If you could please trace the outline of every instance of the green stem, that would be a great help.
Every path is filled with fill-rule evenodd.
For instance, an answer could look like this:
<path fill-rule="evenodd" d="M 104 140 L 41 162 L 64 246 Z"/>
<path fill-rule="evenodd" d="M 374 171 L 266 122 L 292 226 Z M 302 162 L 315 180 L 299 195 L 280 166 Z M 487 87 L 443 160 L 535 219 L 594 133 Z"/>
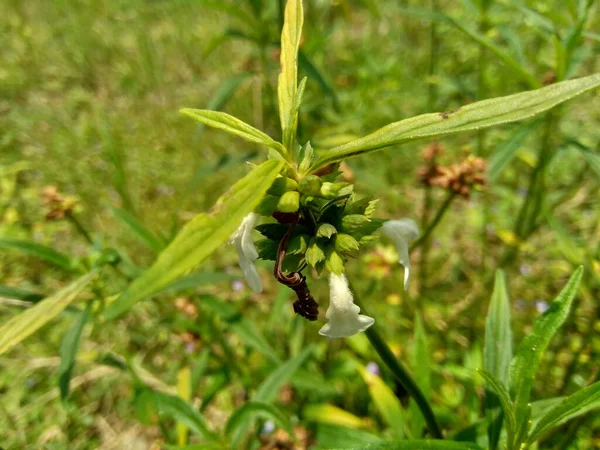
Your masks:
<path fill-rule="evenodd" d="M 431 240 L 428 239 L 423 243 L 420 257 L 419 284 L 419 290 L 421 293 L 425 290 L 426 286 L 428 262 L 427 263 L 430 248 L 431 246 Z M 429 221 L 432 203 L 432 190 L 430 186 L 426 185 L 424 189 L 424 201 L 421 224 L 421 228 L 425 229 Z"/>
<path fill-rule="evenodd" d="M 437 212 L 436 215 L 422 235 L 414 242 L 410 249 L 411 252 L 423 245 L 427 240 L 429 236 L 439 223 L 445 214 L 456 195 L 454 192 L 450 192 L 446 199 Z"/>
<path fill-rule="evenodd" d="M 415 401 L 424 418 L 431 436 L 436 439 L 443 439 L 443 435 L 430 405 L 426 398 L 408 371 L 400 361 L 395 356 L 389 347 L 377 331 L 377 326 L 372 326 L 365 331 L 367 338 L 384 363 L 390 370 L 394 376 L 406 391 Z"/>
<path fill-rule="evenodd" d="M 79 220 L 70 212 L 65 212 L 65 216 L 74 227 L 82 236 L 89 244 L 93 245 L 93 240 L 91 236 L 83 226 Z"/>

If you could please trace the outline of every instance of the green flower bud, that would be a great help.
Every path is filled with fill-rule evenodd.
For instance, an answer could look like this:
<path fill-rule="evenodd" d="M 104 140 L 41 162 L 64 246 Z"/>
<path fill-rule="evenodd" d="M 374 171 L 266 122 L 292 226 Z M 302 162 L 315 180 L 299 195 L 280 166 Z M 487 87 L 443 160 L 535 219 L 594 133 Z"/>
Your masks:
<path fill-rule="evenodd" d="M 295 191 L 286 192 L 281 196 L 277 205 L 277 210 L 281 212 L 288 213 L 293 213 L 298 211 L 300 204 L 300 196 L 299 192 Z"/>
<path fill-rule="evenodd" d="M 336 228 L 332 225 L 327 223 L 322 223 L 317 230 L 316 236 L 319 237 L 326 238 L 330 238 L 337 232 Z"/>
<path fill-rule="evenodd" d="M 280 196 L 289 191 L 297 190 L 298 186 L 297 182 L 290 178 L 284 177 L 280 177 L 275 180 L 271 186 L 266 192 L 271 195 Z"/>
<path fill-rule="evenodd" d="M 322 184 L 322 181 L 318 176 L 314 175 L 309 175 L 299 181 L 298 186 L 298 190 L 302 193 L 308 195 L 319 195 Z"/>
<path fill-rule="evenodd" d="M 321 196 L 329 199 L 334 198 L 340 195 L 344 195 L 352 193 L 352 186 L 347 183 L 343 182 L 334 183 L 328 182 L 324 182 L 321 187 L 320 192 Z"/>
<path fill-rule="evenodd" d="M 335 236 L 334 244 L 335 250 L 339 253 L 349 253 L 355 251 L 359 249 L 359 244 L 356 239 L 349 235 L 341 233 Z"/>
<path fill-rule="evenodd" d="M 266 195 L 258 206 L 255 210 L 256 213 L 265 216 L 270 216 L 276 211 L 279 201 L 279 197 L 270 195 Z"/>

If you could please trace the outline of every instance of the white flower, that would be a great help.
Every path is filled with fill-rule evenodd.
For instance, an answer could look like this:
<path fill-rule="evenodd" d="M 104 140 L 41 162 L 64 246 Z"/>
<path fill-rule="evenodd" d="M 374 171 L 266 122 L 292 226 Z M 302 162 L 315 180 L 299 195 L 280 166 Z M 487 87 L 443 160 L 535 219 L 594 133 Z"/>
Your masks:
<path fill-rule="evenodd" d="M 233 234 L 230 242 L 234 244 L 238 253 L 239 265 L 242 270 L 249 285 L 255 292 L 262 292 L 262 281 L 253 262 L 258 258 L 258 253 L 254 245 L 251 234 L 259 217 L 256 213 L 249 213 L 243 220 L 239 227 Z"/>
<path fill-rule="evenodd" d="M 419 235 L 419 230 L 417 225 L 414 220 L 405 218 L 398 220 L 390 220 L 384 223 L 380 229 L 385 236 L 393 240 L 399 257 L 399 263 L 405 267 L 404 280 L 404 289 L 408 289 L 408 283 L 410 274 L 409 241 L 418 237 Z"/>
<path fill-rule="evenodd" d="M 360 308 L 354 304 L 353 295 L 349 288 L 347 279 L 344 274 L 340 275 L 331 274 L 329 279 L 330 283 L 330 305 L 326 313 L 326 317 L 329 321 L 319 331 L 320 334 L 329 338 L 337 338 L 348 337 L 363 331 L 370 327 L 374 323 L 374 319 L 365 315 L 359 315 Z"/>

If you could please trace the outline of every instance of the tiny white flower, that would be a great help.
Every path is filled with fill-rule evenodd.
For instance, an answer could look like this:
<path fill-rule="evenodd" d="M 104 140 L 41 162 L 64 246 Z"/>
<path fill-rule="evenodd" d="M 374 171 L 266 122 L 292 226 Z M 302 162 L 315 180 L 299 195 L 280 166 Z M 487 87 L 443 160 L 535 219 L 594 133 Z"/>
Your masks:
<path fill-rule="evenodd" d="M 348 285 L 348 281 L 344 274 L 341 275 L 331 274 L 329 279 L 330 285 L 330 305 L 326 313 L 326 317 L 329 321 L 319 331 L 320 334 L 329 338 L 340 338 L 352 336 L 367 329 L 374 323 L 374 319 L 365 315 L 359 315 L 360 309 L 354 302 L 352 293 Z"/>
<path fill-rule="evenodd" d="M 390 220 L 384 223 L 380 229 L 383 234 L 394 242 L 398 255 L 400 264 L 404 266 L 405 270 L 404 277 L 404 289 L 408 289 L 408 283 L 410 275 L 409 242 L 419 236 L 419 230 L 417 225 L 414 220 L 406 218 L 398 220 Z"/>
<path fill-rule="evenodd" d="M 239 265 L 242 270 L 249 285 L 255 292 L 262 292 L 262 281 L 253 262 L 258 258 L 258 253 L 254 245 L 251 234 L 255 227 L 259 217 L 256 213 L 249 213 L 243 220 L 238 228 L 231 237 L 230 242 L 234 244 L 238 253 Z"/>

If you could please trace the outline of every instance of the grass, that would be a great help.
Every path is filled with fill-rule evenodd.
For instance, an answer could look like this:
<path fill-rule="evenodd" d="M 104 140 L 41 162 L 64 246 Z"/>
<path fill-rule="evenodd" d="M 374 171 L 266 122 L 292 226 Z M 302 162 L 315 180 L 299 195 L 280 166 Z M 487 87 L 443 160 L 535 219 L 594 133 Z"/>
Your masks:
<path fill-rule="evenodd" d="M 117 248 L 131 259 L 126 275 L 149 265 L 155 254 L 113 213 L 113 207 L 125 208 L 156 235 L 167 238 L 195 213 L 208 209 L 227 186 L 246 172 L 243 162 L 265 157 L 259 149 L 228 135 L 205 129 L 200 136 L 196 123 L 177 113 L 181 107 L 205 108 L 224 80 L 250 71 L 223 109 L 277 137 L 278 122 L 269 93 L 277 74 L 276 48 L 267 44 L 278 32 L 276 2 L 265 2 L 264 23 L 253 28 L 221 10 L 193 1 L 151 2 L 141 0 L 82 2 L 3 2 L 0 6 L 0 130 L 0 236 L 35 240 L 87 262 L 95 259 L 101 247 Z M 410 368 L 415 313 L 423 316 L 431 351 L 433 404 L 442 428 L 458 430 L 478 418 L 483 385 L 470 372 L 481 366 L 483 332 L 493 270 L 503 261 L 508 276 L 516 342 L 520 341 L 544 302 L 553 299 L 577 264 L 587 265 L 583 289 L 563 332 L 546 354 L 533 399 L 565 395 L 598 378 L 600 272 L 598 175 L 570 140 L 576 140 L 598 154 L 600 97 L 594 92 L 559 109 L 545 138 L 543 124 L 526 138 L 500 176 L 468 199 L 457 198 L 435 230 L 428 254 L 426 285 L 413 282 L 408 293 L 401 291 L 401 270 L 384 255 L 392 247 L 377 241 L 367 259 L 350 262 L 349 274 L 388 344 Z M 272 362 L 260 353 L 230 314 L 197 297 L 197 293 L 219 299 L 251 323 L 283 362 L 314 343 L 314 355 L 280 392 L 278 404 L 302 426 L 311 429 L 322 447 L 339 444 L 353 432 L 328 423 L 341 415 L 310 417 L 307 405 L 333 404 L 361 418 L 359 430 L 383 437 L 392 436 L 384 415 L 379 414 L 355 368 L 376 360 L 363 335 L 341 342 L 326 342 L 317 335 L 318 326 L 292 317 L 291 296 L 269 277 L 270 264 L 262 264 L 266 292 L 256 296 L 228 279 L 143 303 L 122 320 L 86 327 L 74 375 L 69 403 L 61 403 L 58 390 L 59 344 L 74 315 L 70 311 L 0 360 L 0 444 L 6 448 L 148 448 L 175 434 L 171 421 L 151 415 L 146 424 L 130 373 L 105 364 L 107 355 L 119 355 L 157 386 L 174 389 L 180 368 L 198 368 L 203 349 L 210 355 L 192 397 L 205 400 L 201 410 L 210 426 L 220 425 L 271 374 Z M 440 38 L 434 73 L 430 74 L 430 23 L 424 14 L 417 18 L 393 2 L 355 2 L 307 2 L 306 31 L 302 48 L 336 91 L 339 106 L 310 78 L 301 115 L 301 137 L 322 148 L 374 129 L 390 121 L 429 111 L 432 85 L 436 89 L 435 110 L 449 110 L 475 99 L 514 93 L 528 86 L 489 51 L 481 68 L 480 46 L 455 27 L 437 22 L 435 32 Z M 519 1 L 505 0 L 491 7 L 486 36 L 518 58 L 539 83 L 555 72 L 555 55 L 548 20 L 563 38 L 572 24 L 568 2 L 524 2 L 539 15 L 518 9 Z M 361 193 L 380 197 L 379 216 L 421 218 L 424 194 L 415 172 L 423 163 L 419 145 L 410 145 L 348 162 L 347 174 Z M 0 284 L 51 294 L 72 278 L 67 273 L 18 252 L 0 253 Z M 443 163 L 456 163 L 469 151 L 489 159 L 518 129 L 518 124 L 487 131 L 483 148 L 475 134 L 444 139 Z M 95 241 L 92 247 L 68 221 L 46 221 L 40 191 L 50 184 L 80 200 L 74 214 Z M 515 233 L 515 220 L 537 163 L 540 142 L 554 156 L 536 183 L 540 196 L 526 200 L 540 209 L 531 234 Z M 548 437 L 548 448 L 595 448 L 600 425 L 599 418 L 588 415 L 566 445 L 560 435 Z M 576 49 L 571 78 L 598 71 L 598 39 L 587 35 Z M 240 276 L 232 249 L 222 249 L 201 269 Z M 438 1 L 440 11 L 470 26 L 470 2 Z M 213 39 L 229 28 L 260 35 L 262 48 L 245 39 L 227 40 L 215 48 Z M 197 307 L 197 317 L 185 315 L 174 306 L 174 297 L 186 295 Z M 125 279 L 115 273 L 100 289 L 107 296 L 123 290 Z M 2 322 L 22 308 L 2 301 L 0 311 Z M 316 297 L 324 304 L 328 291 L 324 281 L 314 281 Z M 431 189 L 432 208 L 442 204 L 447 193 Z M 414 282 L 419 278 L 421 252 L 414 253 Z M 597 29 L 598 18 L 591 15 L 586 29 Z M 381 367 L 384 380 L 393 387 L 393 379 Z M 423 2 L 406 1 L 407 8 Z"/>

